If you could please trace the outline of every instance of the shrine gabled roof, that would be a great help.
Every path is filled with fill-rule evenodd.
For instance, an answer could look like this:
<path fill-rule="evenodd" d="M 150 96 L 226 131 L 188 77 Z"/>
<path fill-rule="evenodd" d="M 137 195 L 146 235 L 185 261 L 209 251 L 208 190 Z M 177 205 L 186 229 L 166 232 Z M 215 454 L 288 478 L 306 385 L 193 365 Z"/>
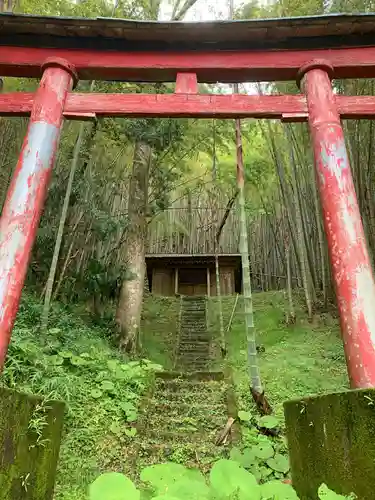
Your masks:
<path fill-rule="evenodd" d="M 46 17 L 0 13 L 0 45 L 67 48 L 91 48 L 107 50 L 237 50 L 258 50 L 311 49 L 360 46 L 370 46 L 375 44 L 375 14 L 363 14 L 349 15 L 343 14 L 322 16 L 232 21 L 198 22 L 164 22 L 136 21 L 113 18 L 74 18 Z"/>

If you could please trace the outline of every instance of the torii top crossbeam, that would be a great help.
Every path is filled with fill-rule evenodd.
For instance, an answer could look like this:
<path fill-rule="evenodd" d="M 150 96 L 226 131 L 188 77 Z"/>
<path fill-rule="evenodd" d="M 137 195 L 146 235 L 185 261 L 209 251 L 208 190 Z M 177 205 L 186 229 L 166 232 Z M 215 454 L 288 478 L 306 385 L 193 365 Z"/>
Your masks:
<path fill-rule="evenodd" d="M 195 72 L 199 82 L 212 83 L 220 82 L 269 81 L 294 80 L 300 67 L 312 59 L 329 58 L 336 78 L 370 78 L 375 76 L 375 14 L 339 15 L 242 21 L 227 21 L 199 23 L 132 21 L 106 18 L 61 18 L 0 14 L 0 74 L 4 76 L 25 77 L 40 77 L 42 65 L 47 57 L 65 57 L 74 65 L 79 79 L 167 82 L 175 81 L 177 72 Z"/>
<path fill-rule="evenodd" d="M 334 96 L 330 78 L 375 78 L 375 14 L 207 23 L 159 23 L 106 19 L 65 19 L 1 14 L 0 19 L 0 76 L 42 77 L 36 93 L 0 94 L 0 115 L 30 115 L 29 126 L 0 220 L 0 369 L 4 362 L 39 221 L 58 144 L 63 118 L 84 119 L 99 116 L 170 116 L 279 118 L 292 121 L 308 120 L 314 150 L 317 184 L 319 189 L 333 277 L 335 283 L 348 371 L 352 387 L 375 387 L 375 286 L 342 130 L 340 118 L 375 118 L 375 100 L 373 96 Z M 198 94 L 198 83 L 297 80 L 302 83 L 303 94 L 262 96 Z M 70 92 L 78 79 L 166 82 L 176 81 L 175 94 L 82 94 Z"/>

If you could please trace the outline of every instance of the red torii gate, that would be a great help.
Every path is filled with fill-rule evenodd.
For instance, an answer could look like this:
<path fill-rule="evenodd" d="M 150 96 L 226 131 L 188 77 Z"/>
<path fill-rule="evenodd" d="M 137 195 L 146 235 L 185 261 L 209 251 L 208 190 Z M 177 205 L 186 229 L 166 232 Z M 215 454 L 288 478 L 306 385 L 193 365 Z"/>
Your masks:
<path fill-rule="evenodd" d="M 345 15 L 302 18 L 204 23 L 159 23 L 104 19 L 69 19 L 1 14 L 0 19 L 0 75 L 16 77 L 42 77 L 36 93 L 12 93 L 0 95 L 0 116 L 30 116 L 30 123 L 3 210 L 0 225 L 0 367 L 4 362 L 39 221 L 58 144 L 63 118 L 83 120 L 97 116 L 156 117 L 278 118 L 287 121 L 308 121 L 314 146 L 316 175 L 320 193 L 331 264 L 336 289 L 349 377 L 353 388 L 375 387 L 375 286 L 343 135 L 340 118 L 375 118 L 375 97 L 335 96 L 332 90 L 331 78 L 375 78 L 375 15 Z M 302 83 L 303 94 L 262 96 L 198 94 L 197 81 L 206 83 L 295 80 Z M 166 82 L 176 81 L 175 94 L 87 94 L 70 92 L 79 79 Z"/>

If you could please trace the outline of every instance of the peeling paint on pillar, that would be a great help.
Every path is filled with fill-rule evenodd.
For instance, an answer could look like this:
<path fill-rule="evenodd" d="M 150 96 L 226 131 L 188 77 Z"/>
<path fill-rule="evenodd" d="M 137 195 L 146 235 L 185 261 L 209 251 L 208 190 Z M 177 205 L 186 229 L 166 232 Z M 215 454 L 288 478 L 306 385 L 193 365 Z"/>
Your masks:
<path fill-rule="evenodd" d="M 353 388 L 375 387 L 375 286 L 354 186 L 341 125 L 330 80 L 324 63 L 313 63 L 304 68 L 304 87 L 307 99 L 309 114 L 309 121 L 313 142 L 316 172 L 323 212 L 324 222 L 339 309 L 341 326 L 349 376 Z"/>
<path fill-rule="evenodd" d="M 73 79 L 69 69 L 59 66 L 46 67 L 35 98 L 29 126 L 22 148 L 20 157 L 5 202 L 0 222 L 0 370 L 3 365 L 17 311 L 30 256 L 43 207 L 50 176 L 58 144 L 64 107 L 67 94 L 72 88 Z"/>

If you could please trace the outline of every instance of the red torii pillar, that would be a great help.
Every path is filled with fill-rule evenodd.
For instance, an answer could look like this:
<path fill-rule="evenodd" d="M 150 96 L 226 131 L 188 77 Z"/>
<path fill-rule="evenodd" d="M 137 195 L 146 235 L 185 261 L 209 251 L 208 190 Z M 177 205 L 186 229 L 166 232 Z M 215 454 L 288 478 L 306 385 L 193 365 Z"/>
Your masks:
<path fill-rule="evenodd" d="M 316 498 L 319 486 L 324 482 L 336 492 L 347 495 L 353 492 L 362 500 L 372 500 L 375 482 L 375 470 L 374 466 L 375 442 L 373 431 L 375 396 L 375 285 L 342 129 L 330 80 L 334 70 L 328 62 L 319 60 L 310 63 L 302 67 L 299 75 L 302 80 L 308 104 L 308 117 L 314 151 L 316 176 L 322 205 L 324 222 L 339 311 L 347 368 L 352 389 L 362 389 L 309 397 L 284 403 L 284 409 L 293 485 L 300 498 Z"/>
<path fill-rule="evenodd" d="M 28 129 L 23 144 L 20 156 L 7 195 L 0 222 L 0 371 L 4 363 L 12 329 L 18 308 L 26 273 L 42 210 L 53 164 L 58 146 L 65 102 L 68 93 L 72 88 L 75 78 L 75 72 L 72 66 L 64 60 L 57 58 L 47 60 L 43 67 L 43 75 L 35 97 Z"/>
<path fill-rule="evenodd" d="M 335 285 L 348 372 L 352 388 L 362 388 L 375 387 L 375 285 L 349 162 L 342 128 L 331 83 L 332 67 L 329 62 L 320 60 L 309 63 L 301 68 L 299 76 L 302 80 L 308 104 L 308 118 L 313 144 L 317 182 L 319 189 L 323 212 L 325 231 L 328 243 L 332 271 Z"/>

